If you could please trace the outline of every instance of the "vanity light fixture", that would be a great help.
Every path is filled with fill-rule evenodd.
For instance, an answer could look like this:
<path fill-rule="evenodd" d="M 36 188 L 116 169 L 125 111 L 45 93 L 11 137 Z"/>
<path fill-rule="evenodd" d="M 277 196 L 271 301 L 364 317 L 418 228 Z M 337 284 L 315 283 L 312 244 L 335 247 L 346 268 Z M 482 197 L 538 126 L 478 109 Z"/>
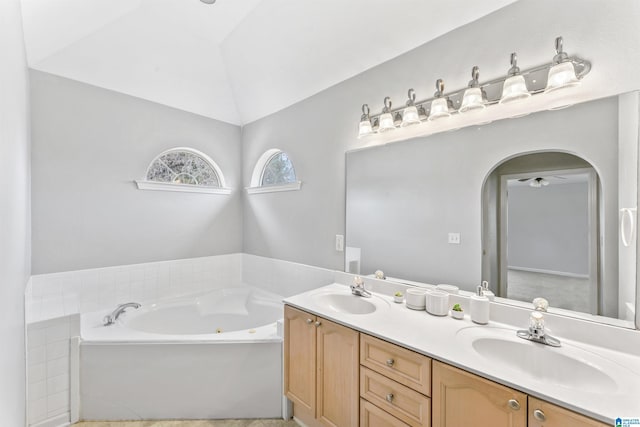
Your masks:
<path fill-rule="evenodd" d="M 431 103 L 431 107 L 429 115 L 427 120 L 431 121 L 451 116 L 450 107 L 452 104 L 448 97 L 444 97 L 444 81 L 441 79 L 436 80 L 436 81 L 436 91 L 434 94 L 435 99 Z"/>
<path fill-rule="evenodd" d="M 358 138 L 362 138 L 370 135 L 374 133 L 373 128 L 370 117 L 370 110 L 367 104 L 362 104 L 362 114 L 359 125 L 359 129 Z"/>
<path fill-rule="evenodd" d="M 502 93 L 499 103 L 502 104 L 521 100 L 532 96 L 528 89 L 524 78 L 520 71 L 520 69 L 517 65 L 517 55 L 514 51 L 511 55 L 510 59 L 511 67 L 507 73 L 509 77 L 504 81 Z"/>
<path fill-rule="evenodd" d="M 574 62 L 563 50 L 563 37 L 557 37 L 555 41 L 555 46 L 556 54 L 553 59 L 551 68 L 549 69 L 546 87 L 544 91 L 546 93 L 552 92 L 556 90 L 580 85 L 581 81 L 580 78 L 587 72 L 584 72 L 585 67 L 590 67 L 589 63 L 585 61 L 578 61 Z M 576 73 L 576 66 L 579 67 L 580 73 Z"/>
<path fill-rule="evenodd" d="M 391 112 L 392 103 L 389 96 L 384 98 L 384 107 L 381 115 L 379 118 L 379 123 L 378 132 L 384 132 L 396 129 L 393 116 Z"/>
<path fill-rule="evenodd" d="M 420 124 L 421 122 L 418 110 L 415 104 L 416 95 L 414 89 L 409 89 L 408 94 L 408 100 L 404 109 L 402 113 L 402 119 L 401 126 L 404 127 L 416 124 Z"/>
<path fill-rule="evenodd" d="M 393 109 L 390 97 L 385 97 L 383 112 L 370 115 L 368 106 L 363 104 L 358 134 L 358 138 L 403 128 L 426 121 L 439 120 L 457 114 L 488 108 L 496 104 L 509 104 L 516 101 L 523 101 L 539 94 L 552 92 L 559 89 L 577 86 L 583 77 L 590 72 L 591 66 L 590 62 L 574 56 L 570 56 L 563 51 L 563 37 L 557 37 L 555 41 L 556 52 L 553 62 L 522 70 L 518 66 L 516 53 L 512 53 L 510 57 L 511 66 L 506 76 L 499 77 L 482 83 L 479 80 L 479 68 L 475 65 L 472 70 L 472 79 L 466 88 L 445 94 L 443 79 L 436 80 L 436 91 L 433 98 L 417 101 L 414 90 L 410 88 L 406 105 Z"/>
<path fill-rule="evenodd" d="M 485 91 L 481 87 L 479 81 L 479 67 L 475 65 L 472 69 L 472 80 L 469 82 L 468 87 L 464 92 L 461 106 L 458 111 L 462 113 L 464 112 L 486 108 L 487 99 Z"/>

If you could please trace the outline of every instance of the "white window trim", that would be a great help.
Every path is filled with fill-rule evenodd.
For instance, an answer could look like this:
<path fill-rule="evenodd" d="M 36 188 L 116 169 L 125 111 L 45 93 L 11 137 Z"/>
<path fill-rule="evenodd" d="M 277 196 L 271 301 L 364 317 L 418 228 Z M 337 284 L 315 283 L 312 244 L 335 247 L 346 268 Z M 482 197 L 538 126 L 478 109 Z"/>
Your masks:
<path fill-rule="evenodd" d="M 145 179 L 138 180 L 134 180 L 138 189 L 143 190 L 164 191 L 183 192 L 196 193 L 217 194 L 226 195 L 231 194 L 232 189 L 226 187 L 226 182 L 223 173 L 217 164 L 206 154 L 198 150 L 187 147 L 176 147 L 164 151 L 153 158 L 145 172 Z M 211 187 L 187 184 L 173 183 L 153 181 L 146 180 L 149 170 L 157 160 L 166 154 L 174 151 L 182 151 L 189 152 L 205 160 L 214 170 L 217 175 L 220 187 Z"/>
<path fill-rule="evenodd" d="M 297 181 L 295 182 L 286 184 L 270 185 L 266 186 L 248 187 L 245 188 L 248 194 L 255 194 L 276 192 L 293 191 L 300 190 L 302 185 L 302 181 Z"/>
<path fill-rule="evenodd" d="M 263 173 L 266 166 L 270 159 L 277 154 L 283 152 L 282 150 L 276 148 L 270 149 L 263 153 L 256 163 L 252 174 L 251 185 L 245 188 L 248 194 L 254 194 L 300 190 L 302 185 L 302 181 L 297 181 L 292 183 L 272 185 L 261 185 Z"/>
<path fill-rule="evenodd" d="M 143 190 L 165 191 L 199 193 L 216 194 L 226 195 L 231 194 L 232 190 L 230 188 L 210 187 L 200 186 L 188 184 L 172 183 L 142 180 L 134 180 L 138 189 Z"/>

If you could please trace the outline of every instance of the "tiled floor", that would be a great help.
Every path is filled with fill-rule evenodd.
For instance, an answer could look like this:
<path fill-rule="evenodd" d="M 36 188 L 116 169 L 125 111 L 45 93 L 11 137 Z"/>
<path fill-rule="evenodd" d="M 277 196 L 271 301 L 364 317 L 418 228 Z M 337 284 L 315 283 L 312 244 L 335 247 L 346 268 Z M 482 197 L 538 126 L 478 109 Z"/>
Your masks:
<path fill-rule="evenodd" d="M 255 419 L 251 420 L 188 420 L 184 421 L 178 420 L 154 421 L 108 421 L 80 422 L 73 425 L 72 427 L 298 427 L 298 424 L 292 420 L 286 421 L 278 419 Z"/>

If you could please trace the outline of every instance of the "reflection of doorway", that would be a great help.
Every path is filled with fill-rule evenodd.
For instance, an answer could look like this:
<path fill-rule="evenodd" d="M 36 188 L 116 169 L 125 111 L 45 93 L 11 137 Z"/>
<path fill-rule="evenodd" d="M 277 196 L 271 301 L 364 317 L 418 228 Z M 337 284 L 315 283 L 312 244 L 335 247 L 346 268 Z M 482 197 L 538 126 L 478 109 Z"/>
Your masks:
<path fill-rule="evenodd" d="M 598 310 L 598 223 L 597 176 L 592 167 L 561 170 L 532 170 L 525 172 L 500 175 L 499 211 L 499 295 L 512 299 L 531 302 L 535 297 L 543 296 L 555 307 L 596 314 Z"/>
<path fill-rule="evenodd" d="M 603 277 L 607 277 L 602 258 L 603 232 L 602 223 L 604 211 L 600 179 L 592 165 L 585 160 L 572 154 L 554 151 L 543 151 L 515 156 L 500 163 L 486 177 L 482 191 L 482 279 L 490 282 L 490 288 L 497 296 L 531 302 L 534 297 L 543 297 L 549 300 L 551 306 L 595 314 L 608 312 L 603 292 Z M 564 219 L 543 216 L 558 210 L 578 195 L 568 191 L 570 196 L 555 195 L 557 201 L 541 199 L 561 188 L 555 188 L 572 182 L 583 189 L 574 191 L 588 196 L 581 196 L 583 209 L 573 214 L 565 213 Z M 518 197 L 526 203 L 514 204 L 513 208 L 521 207 L 520 218 L 515 212 L 511 213 L 511 230 L 509 230 L 509 202 L 517 202 Z M 555 242 L 543 240 L 545 234 L 561 239 Z M 509 252 L 509 235 L 516 239 Z M 528 190 L 540 190 L 534 193 L 518 192 L 518 188 Z M 509 180 L 514 184 L 507 199 Z M 517 244 L 520 232 L 520 250 L 513 246 Z M 582 220 L 582 232 L 576 230 Z M 519 220 L 524 227 L 515 228 Z"/>

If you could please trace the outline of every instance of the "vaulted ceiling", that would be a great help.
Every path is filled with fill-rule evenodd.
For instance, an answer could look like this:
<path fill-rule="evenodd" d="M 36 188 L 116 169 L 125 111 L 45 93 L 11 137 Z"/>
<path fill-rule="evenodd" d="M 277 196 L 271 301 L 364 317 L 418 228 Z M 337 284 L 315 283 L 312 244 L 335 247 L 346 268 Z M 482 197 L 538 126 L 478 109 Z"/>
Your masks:
<path fill-rule="evenodd" d="M 509 4 L 516 0 L 321 0 L 219 0 L 211 6 L 196 0 L 22 0 L 24 27 L 28 61 L 31 68 L 72 79 L 238 125 L 246 124 L 282 109 Z"/>

